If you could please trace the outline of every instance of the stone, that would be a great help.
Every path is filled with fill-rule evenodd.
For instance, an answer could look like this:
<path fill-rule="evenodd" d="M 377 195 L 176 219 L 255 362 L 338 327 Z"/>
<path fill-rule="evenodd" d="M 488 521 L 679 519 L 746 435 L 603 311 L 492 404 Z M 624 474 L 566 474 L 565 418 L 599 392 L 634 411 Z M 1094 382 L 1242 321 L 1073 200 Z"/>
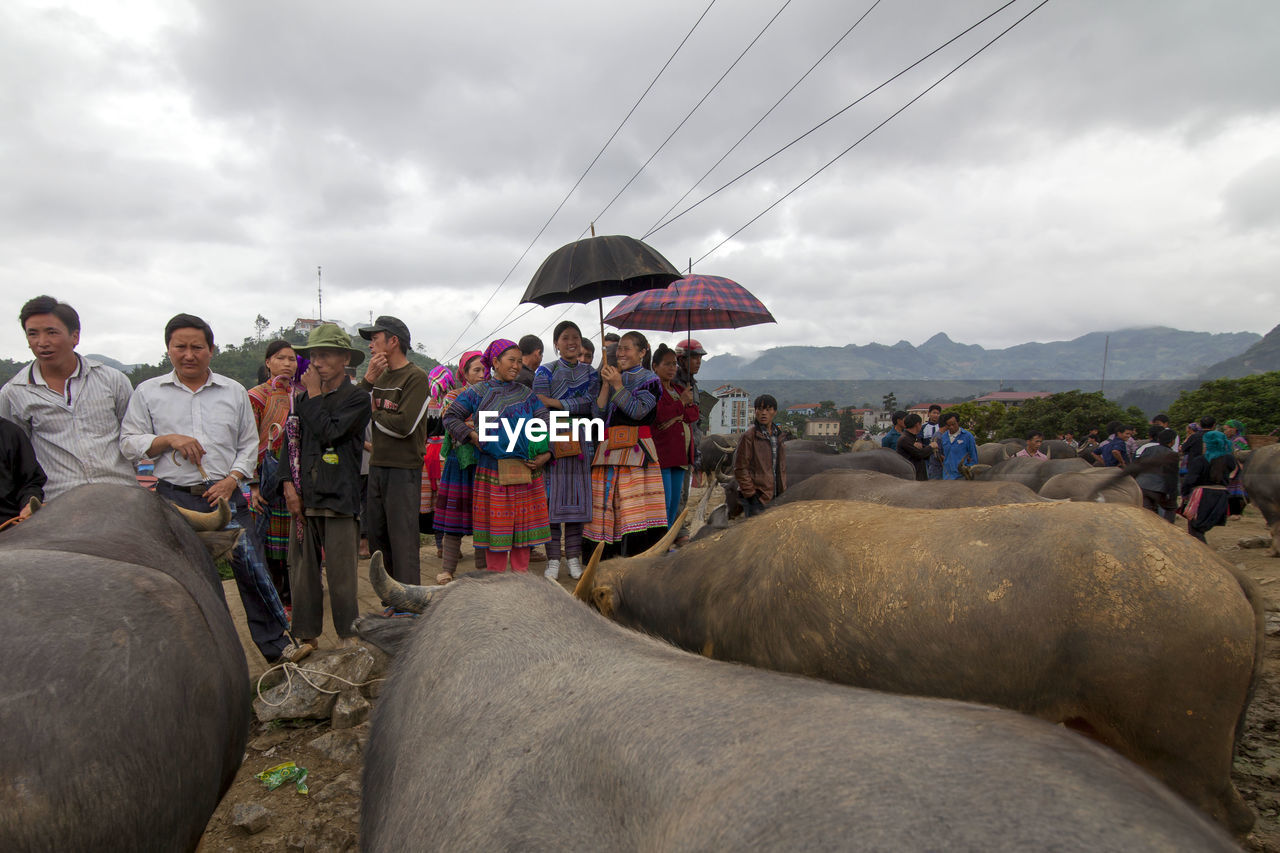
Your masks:
<path fill-rule="evenodd" d="M 341 774 L 326 785 L 319 791 L 311 796 L 311 800 L 318 803 L 325 803 L 344 798 L 354 798 L 358 803 L 360 791 L 359 781 L 354 771 L 349 771 Z"/>
<path fill-rule="evenodd" d="M 334 650 L 314 653 L 300 662 L 298 668 L 306 672 L 293 672 L 291 680 L 287 680 L 254 699 L 253 706 L 257 719 L 262 722 L 278 719 L 327 719 L 331 716 L 338 694 L 321 692 L 311 685 L 306 679 L 323 689 L 338 691 L 367 680 L 375 662 L 373 655 L 361 645 Z"/>
<path fill-rule="evenodd" d="M 309 747 L 335 763 L 355 765 L 360 761 L 368 735 L 368 722 L 352 728 L 332 731 L 311 741 Z"/>
<path fill-rule="evenodd" d="M 247 833 L 251 835 L 259 833 L 268 827 L 271 821 L 272 813 L 259 803 L 241 803 L 236 805 L 233 810 L 233 825 L 242 829 Z"/>
<path fill-rule="evenodd" d="M 291 731 L 283 727 L 272 729 L 267 731 L 250 742 L 249 747 L 260 752 L 265 752 L 284 742 L 289 738 Z"/>
<path fill-rule="evenodd" d="M 358 688 L 347 688 L 340 693 L 334 705 L 331 717 L 331 724 L 333 729 L 349 729 L 363 722 L 369 718 L 371 707 Z"/>
<path fill-rule="evenodd" d="M 1272 540 L 1270 536 L 1248 536 L 1240 538 L 1237 542 L 1237 547 L 1244 549 L 1256 549 L 1267 548 L 1271 546 Z"/>

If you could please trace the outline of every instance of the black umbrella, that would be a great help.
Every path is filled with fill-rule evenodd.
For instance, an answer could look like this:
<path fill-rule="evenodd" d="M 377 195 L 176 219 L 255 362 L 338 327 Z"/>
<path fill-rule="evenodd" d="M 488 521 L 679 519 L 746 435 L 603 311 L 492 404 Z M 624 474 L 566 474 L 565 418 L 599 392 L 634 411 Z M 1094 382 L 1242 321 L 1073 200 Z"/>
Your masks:
<path fill-rule="evenodd" d="M 520 302 L 548 307 L 555 304 L 582 303 L 614 296 L 624 296 L 654 288 L 663 288 L 682 277 L 681 273 L 664 257 L 642 241 L 625 235 L 607 235 L 580 240 L 557 249 L 545 259 L 531 280 Z M 603 308 L 600 304 L 601 329 L 603 337 Z"/>

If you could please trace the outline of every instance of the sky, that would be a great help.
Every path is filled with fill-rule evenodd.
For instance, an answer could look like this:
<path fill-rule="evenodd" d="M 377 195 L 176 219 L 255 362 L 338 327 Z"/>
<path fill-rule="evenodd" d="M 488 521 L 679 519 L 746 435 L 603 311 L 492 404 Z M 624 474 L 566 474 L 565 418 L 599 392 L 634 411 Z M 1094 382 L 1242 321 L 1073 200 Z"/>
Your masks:
<path fill-rule="evenodd" d="M 541 334 L 566 317 L 599 334 L 596 305 L 531 309 L 519 299 L 542 260 L 558 247 L 595 232 L 641 237 L 682 270 L 734 279 L 768 305 L 778 323 L 696 334 L 710 352 L 748 354 L 776 345 L 921 342 L 941 330 L 957 341 L 999 347 L 1134 326 L 1265 333 L 1280 320 L 1280 91 L 1273 62 L 1280 42 L 1280 4 L 1272 0 L 1111 2 L 1107 0 L 983 0 L 651 0 L 645 3 L 495 2 L 479 3 L 123 0 L 93 4 L 11 0 L 0 7 L 0 299 L 11 320 L 0 324 L 0 357 L 29 359 L 17 313 L 25 299 L 46 292 L 72 304 L 82 317 L 81 351 L 152 363 L 163 353 L 163 323 L 181 310 L 205 317 L 220 342 L 240 343 L 261 314 L 273 328 L 318 315 L 352 324 L 386 312 L 401 317 L 428 355 L 444 360 L 489 338 Z M 861 101 L 740 179 L 731 181 L 861 97 Z M 730 149 L 831 48 L 831 53 L 730 153 Z M 996 15 L 898 77 L 894 76 L 994 11 Z M 957 70 L 957 66 L 1029 12 L 1029 16 Z"/>

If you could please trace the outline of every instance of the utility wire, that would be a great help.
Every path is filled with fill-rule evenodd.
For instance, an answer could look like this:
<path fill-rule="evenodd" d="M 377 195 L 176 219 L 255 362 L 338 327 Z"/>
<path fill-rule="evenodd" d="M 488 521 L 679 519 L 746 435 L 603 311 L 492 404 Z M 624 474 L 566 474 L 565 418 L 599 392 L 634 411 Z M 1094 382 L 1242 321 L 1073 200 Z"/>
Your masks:
<path fill-rule="evenodd" d="M 679 123 L 599 213 L 593 218 L 592 222 L 598 221 L 657 156 L 670 141 L 732 71 L 790 4 L 793 0 L 786 0 L 773 16 Z M 585 228 L 579 238 L 587 232 Z"/>
<path fill-rule="evenodd" d="M 832 159 L 731 234 L 722 240 L 693 263 L 700 263 L 736 236 L 847 154 L 855 147 L 869 137 L 958 71 L 1049 2 L 1049 0 L 1042 1 L 964 60 L 866 133 Z"/>
<path fill-rule="evenodd" d="M 750 134 L 763 123 L 782 102 L 842 43 L 883 0 L 876 1 L 840 36 L 778 100 L 713 164 L 652 224 L 646 236 L 656 230 L 657 226 L 691 194 L 729 155 L 733 153 Z"/>
<path fill-rule="evenodd" d="M 707 6 L 619 124 L 597 153 L 577 180 L 539 230 L 533 239 L 499 283 L 489 295 L 482 306 L 446 349 L 446 353 L 451 352 L 462 336 L 474 323 L 525 258 L 557 215 L 628 121 L 706 16 L 717 0 L 710 0 Z"/>
<path fill-rule="evenodd" d="M 809 136 L 857 105 L 974 30 L 1017 2 L 1019 0 L 1008 0 L 1003 5 L 918 59 L 819 123 L 725 183 L 676 215 L 649 230 L 641 239 L 646 239 L 681 218 Z"/>

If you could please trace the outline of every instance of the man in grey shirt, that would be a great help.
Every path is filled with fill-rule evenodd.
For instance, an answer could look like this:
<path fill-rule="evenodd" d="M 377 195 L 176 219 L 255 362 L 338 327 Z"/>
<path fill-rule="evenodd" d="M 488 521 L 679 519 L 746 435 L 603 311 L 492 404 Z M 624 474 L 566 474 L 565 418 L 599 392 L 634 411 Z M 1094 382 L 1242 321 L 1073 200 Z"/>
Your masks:
<path fill-rule="evenodd" d="M 121 427 L 120 449 L 129 459 L 155 458 L 156 493 L 165 500 L 188 508 L 206 511 L 224 498 L 230 503 L 235 521 L 244 531 L 233 552 L 231 563 L 251 637 L 266 661 L 277 662 L 287 646 L 285 613 L 268 575 L 242 483 L 250 479 L 257 467 L 258 433 L 247 391 L 239 383 L 210 371 L 214 335 L 206 322 L 192 315 L 179 313 L 165 327 L 166 345 L 173 372 L 142 382 L 134 391 Z"/>
<path fill-rule="evenodd" d="M 46 474 L 45 500 L 51 500 L 80 484 L 111 482 L 137 486 L 135 470 L 119 449 L 120 425 L 133 389 L 122 372 L 74 352 L 80 337 L 80 320 L 74 308 L 49 296 L 39 296 L 24 303 L 19 317 L 35 360 L 22 367 L 0 392 L 0 416 L 12 421 L 27 435 Z"/>

